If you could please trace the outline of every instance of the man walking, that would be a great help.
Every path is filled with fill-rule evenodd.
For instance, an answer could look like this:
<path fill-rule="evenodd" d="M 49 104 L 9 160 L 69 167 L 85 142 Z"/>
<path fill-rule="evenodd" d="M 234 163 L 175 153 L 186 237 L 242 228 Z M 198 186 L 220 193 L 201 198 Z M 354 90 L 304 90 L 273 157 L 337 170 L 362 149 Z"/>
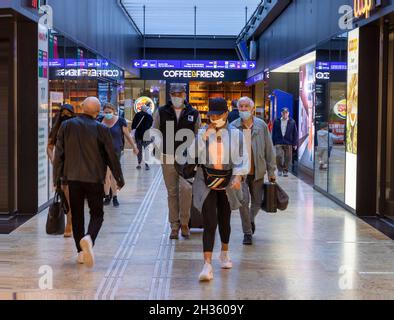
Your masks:
<path fill-rule="evenodd" d="M 277 160 L 277 164 L 279 172 L 279 176 L 289 177 L 288 175 L 292 160 L 292 154 L 293 148 L 297 151 L 298 145 L 298 132 L 296 123 L 290 116 L 288 108 L 284 108 L 282 111 L 282 115 L 281 119 L 277 119 L 274 124 L 273 132 L 272 136 L 274 144 L 276 148 Z"/>
<path fill-rule="evenodd" d="M 243 205 L 240 209 L 244 238 L 243 245 L 253 245 L 253 235 L 256 230 L 255 219 L 260 210 L 263 197 L 264 183 L 264 177 L 268 171 L 268 177 L 271 182 L 276 182 L 275 172 L 276 168 L 275 161 L 275 151 L 268 128 L 264 121 L 254 116 L 255 108 L 255 102 L 248 97 L 244 97 L 239 100 L 238 105 L 240 114 L 240 118 L 231 124 L 231 126 L 243 131 L 246 144 L 248 148 L 250 160 L 250 170 L 243 185 L 244 198 Z"/>
<path fill-rule="evenodd" d="M 96 121 L 101 108 L 99 100 L 94 97 L 89 97 L 82 104 L 83 113 L 77 117 L 63 123 L 59 131 L 56 147 L 54 163 L 54 181 L 56 185 L 59 180 L 67 181 L 69 186 L 73 233 L 78 253 L 77 262 L 92 268 L 95 262 L 93 247 L 104 220 L 103 202 L 104 194 L 104 186 L 107 169 L 109 167 L 120 190 L 124 185 L 124 181 L 120 163 L 115 153 L 109 129 Z M 90 210 L 90 221 L 87 234 L 85 232 L 85 226 L 84 211 L 85 197 L 87 199 Z"/>
<path fill-rule="evenodd" d="M 175 155 L 178 147 L 186 141 L 186 136 L 183 141 L 176 140 L 177 133 L 186 129 L 190 131 L 196 135 L 201 125 L 201 119 L 198 111 L 186 102 L 186 87 L 182 84 L 171 84 L 170 90 L 171 100 L 168 104 L 160 108 L 155 114 L 153 128 L 161 132 L 163 139 L 162 149 L 163 153 L 162 158 L 162 169 L 165 182 L 168 193 L 169 221 L 172 229 L 170 239 L 179 240 L 179 230 L 181 229 L 182 236 L 187 239 L 190 237 L 189 223 L 192 200 L 192 186 L 184 179 L 178 175 L 175 166 Z"/>

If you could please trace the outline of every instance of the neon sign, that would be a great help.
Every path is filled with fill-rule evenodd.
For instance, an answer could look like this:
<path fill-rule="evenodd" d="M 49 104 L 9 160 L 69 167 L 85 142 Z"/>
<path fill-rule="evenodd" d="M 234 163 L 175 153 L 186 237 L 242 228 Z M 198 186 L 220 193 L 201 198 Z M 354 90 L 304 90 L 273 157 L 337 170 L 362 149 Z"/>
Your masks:
<path fill-rule="evenodd" d="M 225 72 L 223 71 L 200 71 L 174 70 L 165 70 L 162 75 L 166 78 L 210 78 L 221 79 L 225 78 Z"/>
<path fill-rule="evenodd" d="M 380 4 L 380 1 L 372 0 L 354 0 L 354 15 L 356 18 L 360 18 L 364 16 L 366 19 L 369 18 L 373 9 Z"/>

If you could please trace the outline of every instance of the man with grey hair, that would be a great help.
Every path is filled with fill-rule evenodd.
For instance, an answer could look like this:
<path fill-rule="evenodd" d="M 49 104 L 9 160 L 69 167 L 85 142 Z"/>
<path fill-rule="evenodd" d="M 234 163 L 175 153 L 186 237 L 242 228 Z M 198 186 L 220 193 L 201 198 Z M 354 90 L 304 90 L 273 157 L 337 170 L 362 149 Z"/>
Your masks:
<path fill-rule="evenodd" d="M 168 193 L 169 221 L 171 225 L 171 232 L 170 239 L 179 240 L 179 229 L 184 238 L 188 239 L 190 236 L 189 224 L 192 201 L 192 186 L 184 179 L 178 175 L 175 165 L 175 155 L 178 147 L 182 145 L 187 139 L 185 136 L 183 141 L 177 141 L 176 134 L 182 130 L 189 130 L 196 135 L 201 125 L 201 119 L 198 111 L 191 106 L 186 100 L 186 88 L 185 84 L 171 83 L 170 90 L 171 101 L 166 105 L 160 108 L 155 114 L 153 128 L 159 130 L 163 136 L 162 147 L 162 169 L 165 182 Z"/>
<path fill-rule="evenodd" d="M 240 118 L 232 123 L 231 126 L 243 131 L 246 143 L 248 147 L 250 159 L 251 169 L 243 185 L 244 197 L 244 202 L 240 211 L 244 236 L 243 245 L 253 245 L 253 235 L 256 229 L 255 218 L 260 210 L 263 196 L 264 177 L 268 171 L 268 177 L 271 182 L 276 182 L 275 172 L 276 168 L 275 162 L 276 158 L 275 151 L 268 127 L 264 121 L 254 116 L 255 112 L 255 105 L 253 100 L 247 97 L 242 97 L 238 103 L 238 107 L 240 114 Z"/>
<path fill-rule="evenodd" d="M 54 181 L 56 186 L 60 180 L 67 181 L 69 186 L 73 231 L 74 238 L 78 253 L 77 262 L 92 268 L 95 262 L 93 247 L 104 220 L 103 202 L 104 194 L 104 185 L 108 166 L 109 167 L 120 189 L 125 185 L 120 163 L 116 155 L 112 141 L 110 130 L 96 121 L 101 109 L 100 101 L 94 97 L 89 97 L 82 104 L 83 113 L 76 117 L 63 123 L 59 131 L 56 147 L 54 163 Z M 90 221 L 87 234 L 85 230 L 84 211 L 85 199 L 87 199 L 90 210 Z"/>

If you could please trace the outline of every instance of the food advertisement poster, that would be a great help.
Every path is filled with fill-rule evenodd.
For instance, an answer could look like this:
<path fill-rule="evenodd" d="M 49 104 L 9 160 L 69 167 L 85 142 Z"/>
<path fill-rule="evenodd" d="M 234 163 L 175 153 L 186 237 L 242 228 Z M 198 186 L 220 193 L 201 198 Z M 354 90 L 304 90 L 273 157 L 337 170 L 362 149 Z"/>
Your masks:
<path fill-rule="evenodd" d="M 348 44 L 348 63 L 347 100 L 347 121 L 346 144 L 346 197 L 345 201 L 351 208 L 356 209 L 357 181 L 357 165 L 358 137 L 358 98 L 359 90 L 358 92 L 359 76 L 359 59 L 360 33 L 358 28 L 349 33 Z"/>

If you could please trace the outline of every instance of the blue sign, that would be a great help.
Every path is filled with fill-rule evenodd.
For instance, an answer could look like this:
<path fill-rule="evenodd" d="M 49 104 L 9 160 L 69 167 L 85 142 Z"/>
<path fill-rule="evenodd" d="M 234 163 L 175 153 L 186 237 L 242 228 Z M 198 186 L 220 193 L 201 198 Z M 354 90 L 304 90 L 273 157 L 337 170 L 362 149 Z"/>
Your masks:
<path fill-rule="evenodd" d="M 334 71 L 346 71 L 347 69 L 347 62 L 332 62 L 330 65 L 330 69 Z"/>
<path fill-rule="evenodd" d="M 141 69 L 176 69 L 215 70 L 219 69 L 224 70 L 228 69 L 231 70 L 252 70 L 256 69 L 257 65 L 256 61 L 241 61 L 199 60 L 136 60 L 133 63 L 133 67 Z"/>
<path fill-rule="evenodd" d="M 64 68 L 65 64 L 65 63 L 64 59 L 50 59 L 49 62 L 49 67 L 58 68 Z"/>
<path fill-rule="evenodd" d="M 347 62 L 316 62 L 316 70 L 319 71 L 331 71 L 329 70 L 336 71 L 346 71 L 347 69 Z"/>
<path fill-rule="evenodd" d="M 246 86 L 250 86 L 255 84 L 261 81 L 265 80 L 265 73 L 263 72 L 264 73 L 260 73 L 248 79 L 245 83 Z"/>

